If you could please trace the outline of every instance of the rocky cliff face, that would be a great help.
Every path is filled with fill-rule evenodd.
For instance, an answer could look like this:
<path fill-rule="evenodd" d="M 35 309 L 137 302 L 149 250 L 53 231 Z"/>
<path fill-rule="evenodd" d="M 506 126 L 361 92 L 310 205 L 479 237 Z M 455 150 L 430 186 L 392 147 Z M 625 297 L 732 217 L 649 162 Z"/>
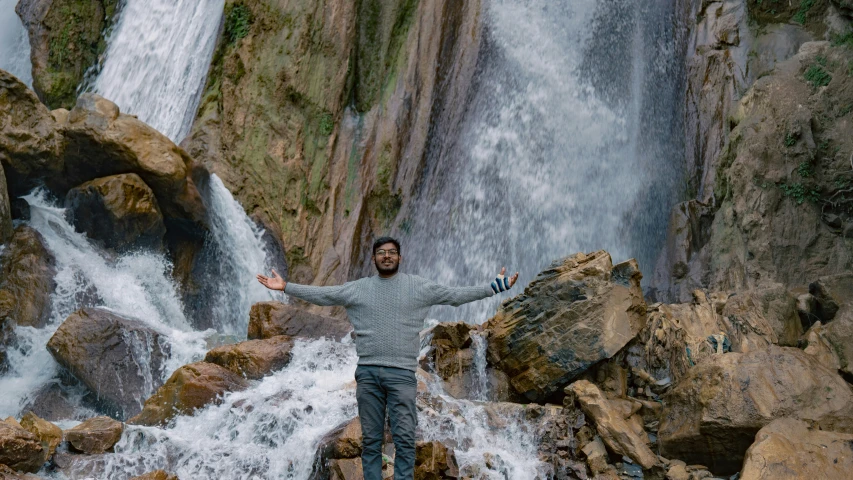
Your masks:
<path fill-rule="evenodd" d="M 31 58 L 33 66 L 33 87 L 41 100 L 51 108 L 72 108 L 75 103 L 78 87 L 83 80 L 87 70 L 97 63 L 99 55 L 106 49 L 105 37 L 119 6 L 119 0 L 20 0 L 16 7 L 16 11 L 27 28 L 31 46 Z"/>
<path fill-rule="evenodd" d="M 417 186 L 432 123 L 450 121 L 464 106 L 480 43 L 480 2 L 423 1 L 399 0 L 391 2 L 368 1 L 280 2 L 251 0 L 227 2 L 222 32 L 196 122 L 184 145 L 188 152 L 219 175 L 245 208 L 280 237 L 287 252 L 290 278 L 299 283 L 332 284 L 344 281 L 362 269 L 370 240 L 398 222 L 398 212 Z"/>
<path fill-rule="evenodd" d="M 653 295 L 669 301 L 687 301 L 695 288 L 736 289 L 759 287 L 779 282 L 787 286 L 802 285 L 815 277 L 849 270 L 853 256 L 850 195 L 853 169 L 850 159 L 853 146 L 842 132 L 850 127 L 851 84 L 847 70 L 851 61 L 850 22 L 831 2 L 804 2 L 800 5 L 771 8 L 760 2 L 733 1 L 702 3 L 688 62 L 691 66 L 687 103 L 687 122 L 693 133 L 689 135 L 688 163 L 691 167 L 690 192 L 695 198 L 677 206 L 672 213 L 666 248 L 658 263 L 652 283 Z M 826 37 L 828 42 L 812 41 Z"/>

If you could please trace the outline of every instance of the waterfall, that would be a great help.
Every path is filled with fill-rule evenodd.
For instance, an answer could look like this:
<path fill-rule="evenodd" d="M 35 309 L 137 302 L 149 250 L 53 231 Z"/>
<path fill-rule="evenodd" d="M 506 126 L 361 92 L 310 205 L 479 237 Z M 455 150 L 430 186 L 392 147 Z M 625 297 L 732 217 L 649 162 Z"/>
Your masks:
<path fill-rule="evenodd" d="M 32 69 L 30 57 L 30 47 L 28 34 L 20 19 L 15 12 L 15 7 L 19 0 L 0 0 L 0 69 L 10 72 L 27 85 L 32 88 Z"/>
<path fill-rule="evenodd" d="M 109 38 L 104 60 L 93 86 L 95 92 L 116 103 L 123 112 L 136 115 L 178 144 L 187 134 L 194 118 L 212 56 L 223 11 L 224 0 L 125 0 L 122 10 Z"/>
<path fill-rule="evenodd" d="M 410 216 L 412 225 L 402 245 L 415 273 L 453 285 L 487 284 L 505 265 L 510 272 L 519 271 L 521 286 L 554 260 L 581 251 L 607 249 L 617 261 L 636 256 L 648 272 L 663 241 L 669 208 L 674 203 L 681 151 L 678 49 L 673 43 L 672 6 L 661 0 L 637 3 L 626 0 L 534 1 L 494 0 L 487 7 L 485 37 L 476 85 L 458 138 L 433 140 L 448 146 L 428 158 L 427 173 Z M 496 296 L 488 304 L 436 309 L 439 319 L 482 322 L 505 296 Z"/>
<path fill-rule="evenodd" d="M 472 347 L 474 354 L 474 368 L 472 372 L 472 377 L 473 390 L 469 397 L 476 400 L 485 401 L 489 400 L 490 389 L 486 370 L 487 364 L 487 360 L 486 356 L 487 350 L 487 341 L 482 332 L 471 330 Z"/>

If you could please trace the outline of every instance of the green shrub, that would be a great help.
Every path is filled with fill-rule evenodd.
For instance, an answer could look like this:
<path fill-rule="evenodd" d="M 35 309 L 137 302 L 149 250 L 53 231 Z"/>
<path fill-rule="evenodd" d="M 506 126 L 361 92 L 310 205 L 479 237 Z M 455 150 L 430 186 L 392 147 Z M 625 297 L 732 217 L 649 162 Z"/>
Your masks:
<path fill-rule="evenodd" d="M 249 32 L 249 28 L 253 21 L 251 17 L 251 11 L 242 3 L 234 3 L 226 6 L 225 17 L 225 35 L 230 45 L 234 45 L 238 40 L 247 36 Z"/>
<path fill-rule="evenodd" d="M 807 12 L 811 9 L 815 2 L 815 0 L 801 0 L 799 9 L 792 18 L 793 21 L 800 24 L 804 24 L 806 20 Z"/>
<path fill-rule="evenodd" d="M 832 77 L 821 65 L 815 64 L 810 66 L 804 75 L 805 80 L 810 83 L 814 87 L 820 87 L 828 85 L 832 81 Z"/>

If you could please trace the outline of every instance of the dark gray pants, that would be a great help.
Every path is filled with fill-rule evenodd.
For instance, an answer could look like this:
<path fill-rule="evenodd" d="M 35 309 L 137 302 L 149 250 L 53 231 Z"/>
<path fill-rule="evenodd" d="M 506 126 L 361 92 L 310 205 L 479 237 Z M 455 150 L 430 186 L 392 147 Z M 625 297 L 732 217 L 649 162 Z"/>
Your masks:
<path fill-rule="evenodd" d="M 417 424 L 416 400 L 417 386 L 415 372 L 405 369 L 380 366 L 359 365 L 354 374 L 357 382 L 357 401 L 363 436 L 362 464 L 365 480 L 382 480 L 382 448 L 384 433 L 386 406 L 388 412 L 392 436 L 395 446 L 394 480 L 412 480 L 415 456 L 415 432 Z"/>

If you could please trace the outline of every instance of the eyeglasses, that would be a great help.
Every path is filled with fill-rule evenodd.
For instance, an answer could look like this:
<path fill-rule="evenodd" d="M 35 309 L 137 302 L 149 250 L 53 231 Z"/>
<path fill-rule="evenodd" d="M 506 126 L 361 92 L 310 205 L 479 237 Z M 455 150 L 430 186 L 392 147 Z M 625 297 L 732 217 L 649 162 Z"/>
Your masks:
<path fill-rule="evenodd" d="M 382 249 L 375 251 L 375 255 L 379 257 L 389 256 L 394 257 L 398 255 L 399 253 L 396 249 L 386 250 L 388 251 Z"/>

